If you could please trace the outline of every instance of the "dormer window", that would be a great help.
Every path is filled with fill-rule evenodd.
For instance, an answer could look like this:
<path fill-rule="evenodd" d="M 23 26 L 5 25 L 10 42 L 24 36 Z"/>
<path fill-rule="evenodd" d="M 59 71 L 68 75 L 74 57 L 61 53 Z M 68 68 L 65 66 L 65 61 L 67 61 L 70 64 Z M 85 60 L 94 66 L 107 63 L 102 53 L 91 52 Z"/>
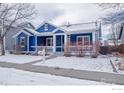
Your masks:
<path fill-rule="evenodd" d="M 48 24 L 45 24 L 44 27 L 44 31 L 48 31 Z"/>

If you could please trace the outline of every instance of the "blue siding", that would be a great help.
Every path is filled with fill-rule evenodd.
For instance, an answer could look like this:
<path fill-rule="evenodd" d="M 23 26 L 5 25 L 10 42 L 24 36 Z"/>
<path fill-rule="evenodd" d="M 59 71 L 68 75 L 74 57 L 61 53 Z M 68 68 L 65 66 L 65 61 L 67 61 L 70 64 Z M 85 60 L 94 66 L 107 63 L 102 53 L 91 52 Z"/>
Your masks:
<path fill-rule="evenodd" d="M 40 36 L 42 37 L 38 37 L 37 40 L 37 44 L 40 46 L 45 46 L 46 44 L 46 40 L 45 36 Z"/>
<path fill-rule="evenodd" d="M 57 30 L 55 33 L 55 34 L 58 33 L 63 33 L 65 32 L 61 30 Z"/>
<path fill-rule="evenodd" d="M 30 36 L 29 39 L 29 51 L 35 51 L 35 48 L 33 47 L 30 46 L 35 46 L 35 38 L 36 40 L 35 36 Z"/>
<path fill-rule="evenodd" d="M 57 28 L 49 24 L 48 25 L 48 31 L 45 31 L 44 28 L 45 24 L 48 24 L 46 23 L 44 24 L 40 27 L 37 29 L 36 30 L 36 31 L 41 32 L 51 32 L 55 29 Z"/>
<path fill-rule="evenodd" d="M 20 38 L 22 37 L 25 37 L 25 47 L 20 50 L 25 51 L 27 51 L 27 35 L 26 34 L 22 32 L 22 33 L 19 34 L 16 38 L 16 42 L 19 46 L 20 42 Z"/>
<path fill-rule="evenodd" d="M 41 46 L 45 46 L 46 44 L 46 38 L 52 38 L 52 36 L 39 36 L 37 39 L 37 43 L 40 47 L 41 44 Z"/>
<path fill-rule="evenodd" d="M 86 35 L 90 36 L 90 41 L 92 45 L 92 33 L 83 33 L 81 34 L 71 34 L 70 37 L 70 41 L 73 43 L 75 43 L 77 39 L 77 36 L 88 36 Z"/>

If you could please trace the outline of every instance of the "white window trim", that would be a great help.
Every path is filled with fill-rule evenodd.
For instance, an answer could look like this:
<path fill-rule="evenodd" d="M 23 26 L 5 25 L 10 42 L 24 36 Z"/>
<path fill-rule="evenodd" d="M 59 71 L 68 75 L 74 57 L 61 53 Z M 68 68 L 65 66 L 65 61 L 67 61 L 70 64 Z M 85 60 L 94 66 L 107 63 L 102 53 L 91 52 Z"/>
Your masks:
<path fill-rule="evenodd" d="M 24 48 L 25 46 L 25 42 L 26 44 L 25 39 L 27 38 L 23 37 L 20 37 L 19 43 L 21 46 L 21 42 L 23 38 L 24 40 Z"/>
<path fill-rule="evenodd" d="M 90 36 L 88 35 L 84 36 L 77 36 L 77 38 L 76 42 L 78 42 L 78 38 L 83 38 L 83 43 L 84 41 L 84 37 L 88 37 L 89 39 L 89 46 L 91 42 L 90 40 Z"/>

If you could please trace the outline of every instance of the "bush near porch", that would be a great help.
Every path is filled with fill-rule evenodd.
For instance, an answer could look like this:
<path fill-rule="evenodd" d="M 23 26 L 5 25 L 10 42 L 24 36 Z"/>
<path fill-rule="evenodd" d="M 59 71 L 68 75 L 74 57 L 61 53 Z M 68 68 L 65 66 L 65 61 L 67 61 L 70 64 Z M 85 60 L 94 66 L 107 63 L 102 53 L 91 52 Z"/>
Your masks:
<path fill-rule="evenodd" d="M 119 47 L 119 52 L 124 55 L 124 44 L 121 44 Z"/>
<path fill-rule="evenodd" d="M 106 52 L 107 50 L 107 54 L 112 54 L 114 52 L 118 52 L 124 55 L 124 44 L 122 44 L 118 46 L 117 47 L 113 46 L 108 45 L 110 46 L 103 46 L 107 48 Z"/>
<path fill-rule="evenodd" d="M 118 52 L 124 55 L 124 44 L 120 44 L 122 45 L 118 45 L 117 47 L 113 46 L 108 45 L 110 46 L 102 46 L 101 45 L 100 50 L 101 55 L 103 52 L 107 52 L 104 54 L 112 54 L 114 52 Z M 102 53 L 101 54 L 101 52 L 102 52 Z"/>
<path fill-rule="evenodd" d="M 98 46 L 100 45 L 98 41 L 93 42 L 91 45 L 89 45 L 87 44 L 83 46 L 79 43 L 81 42 L 74 42 L 76 43 L 72 42 L 74 43 L 70 42 L 67 42 L 64 47 L 64 56 L 68 56 L 68 57 L 72 55 L 74 55 L 79 57 L 83 57 L 87 54 L 85 53 L 88 52 L 91 54 L 88 54 L 92 56 L 90 57 L 97 58 L 98 56 L 100 47 Z"/>

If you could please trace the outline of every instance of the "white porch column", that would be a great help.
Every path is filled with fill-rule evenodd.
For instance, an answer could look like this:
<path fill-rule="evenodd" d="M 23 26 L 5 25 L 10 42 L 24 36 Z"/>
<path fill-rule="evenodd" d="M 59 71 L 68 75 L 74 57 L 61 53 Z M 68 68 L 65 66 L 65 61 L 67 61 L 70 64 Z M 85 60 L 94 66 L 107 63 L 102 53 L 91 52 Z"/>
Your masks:
<path fill-rule="evenodd" d="M 64 37 L 64 46 L 67 42 L 67 34 L 65 34 Z"/>
<path fill-rule="evenodd" d="M 56 51 L 56 35 L 53 35 L 53 53 L 57 52 Z"/>
<path fill-rule="evenodd" d="M 35 52 L 37 52 L 37 36 L 35 36 Z"/>
<path fill-rule="evenodd" d="M 97 32 L 92 32 L 92 38 L 93 44 L 96 40 L 96 35 L 95 37 L 96 33 Z"/>

